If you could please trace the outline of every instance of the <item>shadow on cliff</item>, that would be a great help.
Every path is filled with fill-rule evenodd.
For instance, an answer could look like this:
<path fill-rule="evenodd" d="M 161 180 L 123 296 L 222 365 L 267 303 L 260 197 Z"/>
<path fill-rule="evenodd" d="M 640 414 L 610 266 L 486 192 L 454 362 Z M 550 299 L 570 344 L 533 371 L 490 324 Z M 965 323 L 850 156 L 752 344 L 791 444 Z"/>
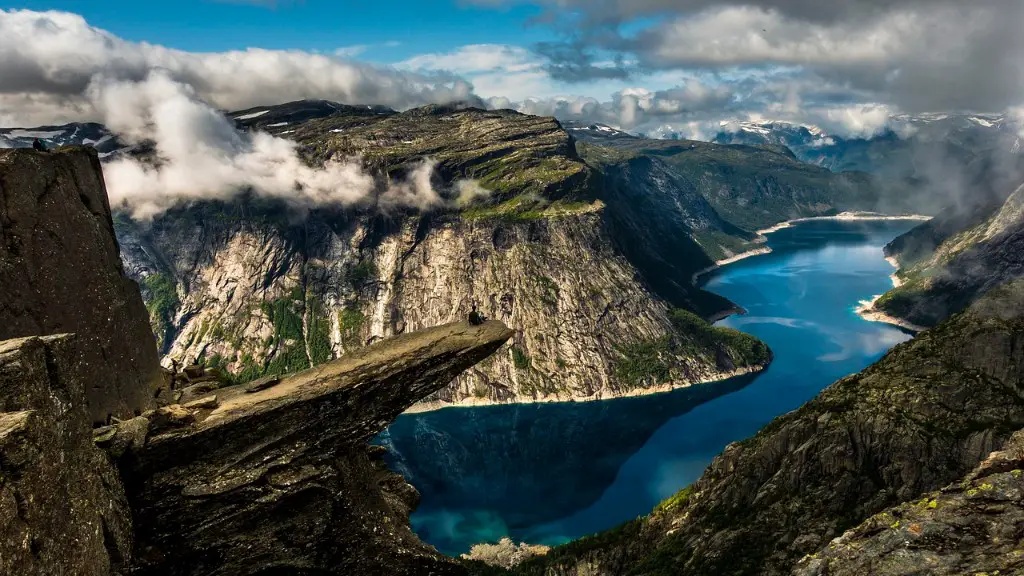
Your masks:
<path fill-rule="evenodd" d="M 403 476 L 422 493 L 422 503 L 412 520 L 421 538 L 449 554 L 463 553 L 474 543 L 523 534 L 531 528 L 572 515 L 596 502 L 615 480 L 621 466 L 666 422 L 702 404 L 748 386 L 757 375 L 748 375 L 709 385 L 701 385 L 664 394 L 618 399 L 610 401 L 492 406 L 469 409 L 454 408 L 401 416 L 374 441 L 389 448 L 388 465 Z"/>

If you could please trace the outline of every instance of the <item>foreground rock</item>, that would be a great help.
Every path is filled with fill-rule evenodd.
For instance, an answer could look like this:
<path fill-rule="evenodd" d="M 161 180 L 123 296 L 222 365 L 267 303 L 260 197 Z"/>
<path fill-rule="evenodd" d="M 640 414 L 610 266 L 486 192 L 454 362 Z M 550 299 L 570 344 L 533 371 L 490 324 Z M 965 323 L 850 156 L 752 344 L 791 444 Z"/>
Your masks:
<path fill-rule="evenodd" d="M 49 576 L 59 574 L 98 576 L 122 573 L 131 554 L 132 524 L 127 502 L 117 474 L 105 454 L 93 445 L 86 405 L 86 390 L 92 374 L 83 344 L 70 335 L 0 341 L 0 574 Z"/>
<path fill-rule="evenodd" d="M 491 321 L 480 326 L 458 323 L 405 335 L 364 348 L 344 358 L 286 378 L 262 390 L 251 391 L 244 385 L 217 390 L 217 407 L 189 409 L 172 406 L 144 415 L 152 424 L 143 448 L 124 452 L 121 469 L 136 520 L 135 569 L 142 574 L 236 575 L 241 574 L 461 574 L 463 568 L 419 541 L 408 526 L 408 515 L 419 497 L 413 488 L 368 455 L 366 442 L 415 402 L 445 386 L 458 374 L 491 354 L 513 335 L 503 324 Z"/>
<path fill-rule="evenodd" d="M 42 154 L 31 150 L 0 150 L 0 339 L 70 332 L 77 333 L 82 357 L 80 366 L 92 422 L 105 422 L 110 415 L 126 418 L 155 405 L 155 395 L 163 384 L 156 347 L 138 286 L 123 274 L 118 247 L 96 151 L 83 148 Z"/>
<path fill-rule="evenodd" d="M 926 573 L 933 576 L 1021 574 L 1024 570 L 1024 550 L 1020 547 L 1024 536 L 1024 431 L 1015 434 L 1001 451 L 992 454 L 963 480 L 911 502 L 878 514 L 835 540 L 823 552 L 805 557 L 794 572 L 795 576 L 891 576 Z"/>
<path fill-rule="evenodd" d="M 995 289 L 965 312 L 897 347 L 864 372 L 838 381 L 800 409 L 774 420 L 753 438 L 728 446 L 694 485 L 665 503 L 650 517 L 627 524 L 622 528 L 552 550 L 545 558 L 526 562 L 520 568 L 521 573 L 558 575 L 681 574 L 787 574 L 804 555 L 818 553 L 831 539 L 888 507 L 920 499 L 922 495 L 960 479 L 1024 425 L 1024 401 L 1020 400 L 1024 365 L 1024 282 Z"/>

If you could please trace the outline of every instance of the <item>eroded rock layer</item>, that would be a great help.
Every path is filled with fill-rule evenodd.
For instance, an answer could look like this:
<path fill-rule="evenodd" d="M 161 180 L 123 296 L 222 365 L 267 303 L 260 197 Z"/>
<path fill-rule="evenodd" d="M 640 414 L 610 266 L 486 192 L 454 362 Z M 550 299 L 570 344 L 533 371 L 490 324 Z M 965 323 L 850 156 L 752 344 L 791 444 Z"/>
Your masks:
<path fill-rule="evenodd" d="M 244 574 L 459 574 L 463 568 L 419 541 L 409 528 L 408 515 L 417 503 L 418 493 L 399 476 L 386 471 L 377 453 L 368 454 L 367 441 L 413 403 L 442 387 L 461 372 L 496 351 L 512 334 L 503 324 L 493 321 L 477 326 L 459 323 L 400 336 L 257 390 L 243 385 L 219 390 L 211 401 L 163 409 L 143 416 L 151 433 L 141 446 L 122 455 L 122 470 L 136 522 L 135 568 L 145 574 L 239 575 Z"/>

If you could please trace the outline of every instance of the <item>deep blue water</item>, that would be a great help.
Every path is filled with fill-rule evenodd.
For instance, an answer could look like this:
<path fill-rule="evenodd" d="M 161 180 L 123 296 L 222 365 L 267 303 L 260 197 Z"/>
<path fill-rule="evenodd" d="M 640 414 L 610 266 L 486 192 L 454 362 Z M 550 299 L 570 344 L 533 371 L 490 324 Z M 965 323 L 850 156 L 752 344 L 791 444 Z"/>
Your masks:
<path fill-rule="evenodd" d="M 412 517 L 412 526 L 423 539 L 448 555 L 466 552 L 472 544 L 507 537 L 536 544 L 556 544 L 610 527 L 650 511 L 660 501 L 696 480 L 714 457 L 729 443 L 751 436 L 772 419 L 798 407 L 835 380 L 863 369 L 909 335 L 895 328 L 862 320 L 853 311 L 858 302 L 890 289 L 891 266 L 883 259 L 882 245 L 913 226 L 914 222 L 850 222 L 807 222 L 768 236 L 774 253 L 736 262 L 705 278 L 707 289 L 730 298 L 749 312 L 719 323 L 757 335 L 773 349 L 776 360 L 763 374 L 651 396 L 595 402 L 447 409 L 429 413 L 400 416 L 378 440 L 391 449 L 390 464 L 422 492 L 422 503 Z"/>

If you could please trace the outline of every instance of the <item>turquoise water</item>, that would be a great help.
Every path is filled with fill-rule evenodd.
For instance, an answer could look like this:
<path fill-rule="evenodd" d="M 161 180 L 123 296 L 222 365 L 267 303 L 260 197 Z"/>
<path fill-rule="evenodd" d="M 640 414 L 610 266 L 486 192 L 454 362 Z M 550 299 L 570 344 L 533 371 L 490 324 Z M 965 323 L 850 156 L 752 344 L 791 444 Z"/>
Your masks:
<path fill-rule="evenodd" d="M 731 299 L 749 312 L 719 323 L 757 335 L 773 349 L 776 361 L 762 374 L 651 396 L 595 402 L 450 409 L 399 417 L 378 440 L 390 448 L 390 464 L 422 492 L 422 503 L 412 517 L 412 526 L 423 539 L 447 554 L 465 553 L 473 544 L 511 536 L 514 540 L 540 544 L 556 544 L 610 527 L 650 511 L 657 503 L 697 479 L 713 457 L 731 442 L 750 437 L 773 418 L 796 408 L 837 379 L 861 370 L 909 335 L 894 327 L 862 320 L 853 311 L 858 302 L 889 289 L 892 268 L 884 259 L 881 246 L 915 224 L 903 221 L 848 223 L 822 221 L 804 223 L 768 236 L 773 253 L 736 262 L 705 278 L 706 288 Z"/>

